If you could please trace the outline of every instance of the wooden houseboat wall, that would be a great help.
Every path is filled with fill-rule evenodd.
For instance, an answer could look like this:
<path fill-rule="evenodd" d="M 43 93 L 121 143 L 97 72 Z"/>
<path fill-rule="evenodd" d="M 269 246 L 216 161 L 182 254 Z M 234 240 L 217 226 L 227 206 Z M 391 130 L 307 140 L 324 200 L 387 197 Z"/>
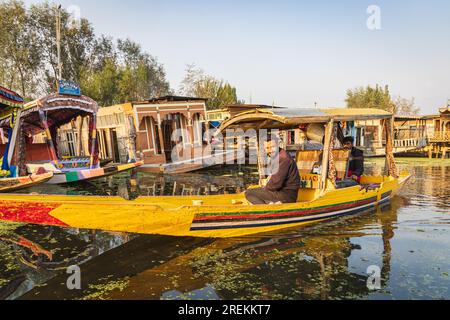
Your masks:
<path fill-rule="evenodd" d="M 116 163 L 126 163 L 136 159 L 135 149 L 136 147 L 135 141 L 136 137 L 136 125 L 133 112 L 133 107 L 131 103 L 118 105 L 109 107 L 101 108 L 98 113 L 97 118 L 97 123 L 100 155 L 102 159 L 110 159 Z"/>
<path fill-rule="evenodd" d="M 178 140 L 180 146 L 183 150 L 182 154 L 188 159 L 192 159 L 194 155 L 198 154 L 202 155 L 204 138 L 207 129 L 206 114 L 206 100 L 196 98 L 170 96 L 141 102 L 133 102 L 133 109 L 137 123 L 137 149 L 138 157 L 143 160 L 145 164 L 142 169 L 150 171 L 159 171 L 159 165 L 167 164 L 180 159 L 172 159 L 172 150 L 176 146 L 177 142 L 172 139 L 175 131 L 180 129 L 181 135 Z"/>
<path fill-rule="evenodd" d="M 434 132 L 429 141 L 428 154 L 431 159 L 434 156 L 439 157 L 446 158 L 450 152 L 450 100 L 445 107 L 439 109 L 439 116 L 436 116 L 434 120 Z"/>

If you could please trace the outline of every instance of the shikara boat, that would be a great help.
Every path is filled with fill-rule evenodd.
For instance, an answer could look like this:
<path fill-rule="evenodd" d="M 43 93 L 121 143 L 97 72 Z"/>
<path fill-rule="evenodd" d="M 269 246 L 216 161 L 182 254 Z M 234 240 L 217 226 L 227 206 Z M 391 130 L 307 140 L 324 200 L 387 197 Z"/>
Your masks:
<path fill-rule="evenodd" d="M 10 192 L 19 190 L 35 186 L 48 181 L 53 177 L 53 173 L 44 173 L 46 174 L 23 176 L 25 177 L 9 178 L 0 179 L 0 192 Z"/>
<path fill-rule="evenodd" d="M 18 118 L 17 116 L 23 106 L 24 102 L 23 98 L 16 93 L 3 87 L 0 87 L 0 119 L 6 115 L 9 121 L 5 122 L 0 127 L 1 131 L 0 142 L 0 153 L 1 157 L 0 162 L 0 192 L 9 192 L 33 186 L 47 181 L 51 179 L 53 175 L 52 173 L 30 175 L 22 177 L 17 177 L 16 167 L 11 165 L 14 155 L 14 147 L 17 135 L 17 130 L 14 130 L 15 124 Z"/>
<path fill-rule="evenodd" d="M 275 111 L 271 110 L 256 110 L 240 114 L 222 124 L 221 130 L 233 128 L 254 129 L 275 129 L 286 130 L 296 128 L 303 124 L 320 123 L 325 126 L 324 151 L 298 151 L 296 155 L 302 182 L 302 188 L 299 192 L 298 202 L 293 204 L 251 205 L 245 200 L 245 194 L 234 194 L 211 196 L 165 197 L 142 197 L 130 202 L 118 197 L 61 196 L 5 195 L 0 196 L 0 219 L 58 226 L 72 228 L 81 228 L 149 234 L 157 234 L 177 236 L 212 237 L 224 238 L 242 236 L 301 226 L 342 216 L 359 214 L 373 210 L 377 207 L 387 204 L 401 189 L 411 176 L 406 173 L 398 174 L 392 152 L 392 114 L 383 111 L 350 109 L 336 110 L 283 109 Z M 364 176 L 361 180 L 361 184 L 343 188 L 338 178 L 345 179 L 349 161 L 349 152 L 334 149 L 338 129 L 343 123 L 357 119 L 382 119 L 386 129 L 386 150 L 387 157 L 386 176 Z M 322 166 L 321 174 L 312 174 L 313 165 L 321 160 Z"/>
<path fill-rule="evenodd" d="M 121 165 L 111 165 L 101 168 L 98 153 L 98 146 L 96 124 L 96 117 L 98 109 L 97 103 L 90 98 L 79 94 L 62 92 L 50 95 L 26 104 L 17 112 L 15 124 L 18 138 L 16 142 L 17 151 L 19 155 L 16 165 L 20 176 L 42 172 L 53 172 L 53 177 L 46 183 L 53 184 L 64 184 L 99 178 L 130 170 L 141 166 L 144 162 L 138 162 Z M 73 121 L 79 117 L 87 117 L 89 121 L 89 142 L 90 156 L 60 159 L 57 150 L 57 140 L 58 128 Z M 41 133 L 45 133 L 45 143 L 33 143 L 29 138 Z M 0 127 L 6 126 L 14 116 L 12 112 L 0 118 Z"/>

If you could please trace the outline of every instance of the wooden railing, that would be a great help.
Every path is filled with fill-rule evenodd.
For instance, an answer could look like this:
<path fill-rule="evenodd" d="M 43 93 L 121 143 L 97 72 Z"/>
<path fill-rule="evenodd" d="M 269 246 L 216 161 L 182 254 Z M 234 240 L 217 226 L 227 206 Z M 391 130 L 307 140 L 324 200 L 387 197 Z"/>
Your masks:
<path fill-rule="evenodd" d="M 446 132 L 444 133 L 440 132 L 436 132 L 430 139 L 429 138 L 430 142 L 450 142 L 450 132 Z"/>
<path fill-rule="evenodd" d="M 395 140 L 394 143 L 394 148 L 409 148 L 413 149 L 414 148 L 424 148 L 427 144 L 427 138 L 414 138 L 416 139 L 411 139 Z"/>

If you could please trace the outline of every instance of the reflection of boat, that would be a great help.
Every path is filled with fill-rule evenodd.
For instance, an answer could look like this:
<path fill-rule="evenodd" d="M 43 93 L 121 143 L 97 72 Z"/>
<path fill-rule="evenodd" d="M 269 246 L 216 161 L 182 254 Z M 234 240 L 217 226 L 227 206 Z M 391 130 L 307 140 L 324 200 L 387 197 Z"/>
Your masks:
<path fill-rule="evenodd" d="M 0 86 L 0 121 L 4 118 L 10 119 L 7 121 L 3 121 L 0 127 L 0 154 L 5 154 L 0 161 L 1 172 L 0 175 L 0 192 L 6 192 L 13 191 L 33 186 L 47 181 L 51 179 L 53 175 L 50 173 L 41 175 L 37 174 L 21 177 L 17 177 L 16 167 L 11 165 L 14 154 L 14 147 L 17 136 L 18 130 L 13 130 L 18 120 L 18 114 L 20 114 L 23 103 L 23 99 L 16 93 Z M 5 135 L 7 135 L 8 142 L 4 141 L 6 137 Z"/>
<path fill-rule="evenodd" d="M 180 174 L 177 175 L 140 176 L 138 180 L 139 192 L 141 195 L 152 196 L 162 196 L 166 195 L 177 196 L 193 196 L 230 193 L 236 193 L 236 190 L 244 190 L 244 182 L 242 177 L 235 176 L 224 177 L 226 176 L 215 176 L 204 174 Z"/>
<path fill-rule="evenodd" d="M 138 237 L 125 245 L 113 250 L 82 265 L 84 282 L 93 286 L 82 290 L 70 290 L 60 285 L 66 278 L 62 275 L 48 282 L 45 287 L 36 288 L 23 298 L 28 299 L 78 299 L 85 297 L 119 300 L 124 299 L 158 299 L 162 298 L 197 299 L 211 299 L 235 299 L 240 296 L 246 299 L 280 299 L 283 295 L 290 299 L 340 299 L 348 297 L 349 292 L 353 297 L 366 297 L 370 294 L 366 282 L 365 267 L 355 269 L 350 256 L 357 251 L 368 249 L 353 245 L 351 240 L 365 236 L 364 228 L 375 225 L 377 219 L 382 219 L 383 243 L 389 245 L 389 240 L 383 235 L 393 227 L 397 215 L 384 211 L 376 215 L 366 215 L 353 219 L 343 219 L 315 228 L 279 232 L 268 235 L 230 239 L 220 239 L 216 240 L 151 236 Z M 383 278 L 389 278 L 389 260 L 390 252 L 385 250 L 383 260 Z M 129 252 L 135 253 L 131 258 Z"/>
<path fill-rule="evenodd" d="M 62 94 L 53 94 L 27 104 L 17 113 L 17 119 L 15 123 L 15 132 L 17 132 L 17 151 L 19 155 L 17 162 L 18 173 L 22 176 L 44 171 L 53 173 L 54 177 L 47 182 L 51 184 L 62 184 L 103 177 L 132 169 L 144 164 L 139 162 L 130 164 L 101 167 L 98 156 L 98 147 L 96 131 L 96 115 L 99 107 L 95 101 L 85 96 Z M 90 156 L 86 158 L 60 159 L 57 154 L 57 142 L 58 128 L 76 119 L 78 117 L 87 117 L 89 121 L 89 134 Z M 3 127 L 9 124 L 15 115 L 11 113 L 0 119 L 0 126 Z M 34 143 L 30 139 L 41 132 L 45 134 L 45 143 Z"/>
<path fill-rule="evenodd" d="M 47 208 L 42 214 L 41 223 L 49 223 L 56 220 L 57 225 L 91 229 L 180 236 L 213 237 L 230 237 L 260 233 L 291 227 L 295 227 L 319 221 L 373 210 L 377 206 L 387 203 L 409 179 L 409 174 L 398 175 L 392 152 L 392 138 L 390 126 L 392 115 L 384 111 L 370 110 L 346 109 L 326 112 L 317 110 L 285 110 L 277 111 L 257 110 L 241 114 L 223 124 L 222 130 L 236 126 L 242 128 L 277 129 L 290 129 L 304 123 L 321 123 L 326 125 L 325 145 L 322 160 L 322 174 L 317 175 L 301 173 L 304 186 L 299 193 L 299 202 L 291 204 L 259 205 L 252 206 L 246 202 L 244 194 L 212 196 L 164 197 L 141 197 L 130 203 L 117 197 L 84 197 L 48 196 L 44 198 L 35 196 L 0 196 L 0 202 L 11 201 L 16 205 L 24 207 L 20 215 L 21 221 L 28 222 L 35 206 Z M 349 154 L 339 150 L 333 150 L 333 140 L 335 129 L 341 122 L 374 118 L 384 120 L 387 136 L 387 176 L 364 176 L 361 181 L 362 185 L 339 188 L 335 178 L 343 173 L 345 178 L 349 158 Z M 297 160 L 303 171 L 308 162 L 304 159 L 309 159 L 311 166 L 308 171 L 320 160 L 310 156 L 320 156 L 318 151 L 298 151 Z"/>

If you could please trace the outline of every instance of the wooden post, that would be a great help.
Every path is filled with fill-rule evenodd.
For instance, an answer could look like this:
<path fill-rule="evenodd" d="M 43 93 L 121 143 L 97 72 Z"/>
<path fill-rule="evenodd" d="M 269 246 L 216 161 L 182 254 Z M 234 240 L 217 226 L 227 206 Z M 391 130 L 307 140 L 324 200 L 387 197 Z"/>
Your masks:
<path fill-rule="evenodd" d="M 331 144 L 333 132 L 334 122 L 335 121 L 331 120 L 330 121 L 327 125 L 325 131 L 325 142 L 324 146 L 322 163 L 321 182 L 320 187 L 322 195 L 326 188 L 326 185 L 328 177 L 329 162 L 330 148 L 332 148 Z"/>
<path fill-rule="evenodd" d="M 161 154 L 165 154 L 164 138 L 163 133 L 162 126 L 161 122 L 158 122 L 157 127 L 158 132 L 159 136 L 159 141 L 161 149 Z"/>
<path fill-rule="evenodd" d="M 77 156 L 81 157 L 83 152 L 83 147 L 82 149 L 83 143 L 83 130 L 84 118 L 80 116 L 77 120 L 77 153 L 76 151 Z"/>
<path fill-rule="evenodd" d="M 90 165 L 90 169 L 92 169 L 98 165 L 99 160 L 98 156 L 97 139 L 97 123 L 96 114 L 93 114 L 91 118 L 91 123 L 90 127 L 91 133 L 91 144 Z"/>
<path fill-rule="evenodd" d="M 58 159 L 56 154 L 56 150 L 54 145 L 50 131 L 47 120 L 45 117 L 44 111 L 40 108 L 39 111 L 39 115 L 42 126 L 43 126 L 46 137 L 46 142 L 50 150 L 50 155 L 52 159 L 55 163 L 57 166 L 58 162 Z"/>
<path fill-rule="evenodd" d="M 261 141 L 261 139 L 259 131 L 257 133 L 257 156 L 258 166 L 259 180 L 259 184 L 262 188 L 263 186 L 263 181 L 265 177 L 263 167 L 263 162 L 261 156 L 261 142 L 265 143 L 263 142 L 265 141 Z"/>
<path fill-rule="evenodd" d="M 14 121 L 15 124 L 13 128 L 11 136 L 9 137 L 8 138 L 10 142 L 9 144 L 8 157 L 7 156 L 8 168 L 11 164 L 12 158 L 13 158 L 16 141 L 19 131 L 20 122 L 21 114 L 21 110 L 18 110 L 16 114 L 16 118 Z"/>
<path fill-rule="evenodd" d="M 398 178 L 399 176 L 397 170 L 397 169 L 393 152 L 393 143 L 394 121 L 394 117 L 393 117 L 389 120 L 385 120 L 386 140 L 386 166 L 385 170 L 386 170 L 388 176 L 393 176 L 391 177 Z"/>

